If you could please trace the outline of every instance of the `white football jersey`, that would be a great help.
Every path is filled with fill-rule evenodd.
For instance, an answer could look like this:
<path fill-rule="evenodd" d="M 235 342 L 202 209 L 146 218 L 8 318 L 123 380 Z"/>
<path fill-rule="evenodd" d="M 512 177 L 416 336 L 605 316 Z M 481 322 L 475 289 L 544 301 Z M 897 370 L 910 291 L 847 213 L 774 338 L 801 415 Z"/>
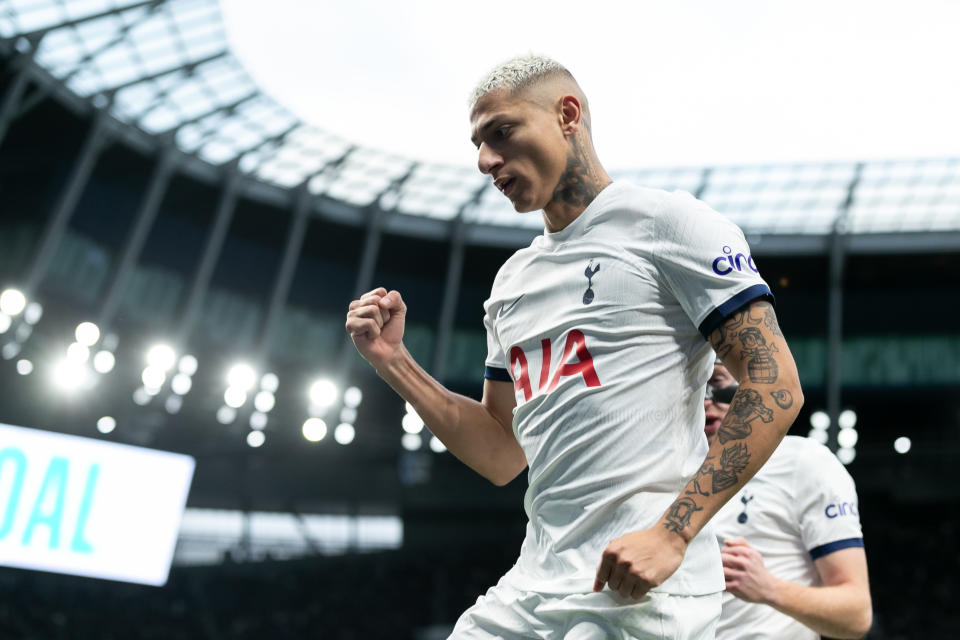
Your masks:
<path fill-rule="evenodd" d="M 808 438 L 787 436 L 760 470 L 722 509 L 712 520 L 720 543 L 729 538 L 744 537 L 762 556 L 766 567 L 773 576 L 798 584 L 812 586 L 821 584 L 813 560 L 840 549 L 863 546 L 855 483 L 844 467 L 826 447 Z M 814 640 L 820 638 L 818 634 L 794 619 L 766 605 L 746 602 L 724 592 L 722 614 L 716 637 L 720 639 L 740 639 Z"/>
<path fill-rule="evenodd" d="M 740 228 L 687 193 L 642 188 L 619 182 L 606 187 L 578 218 L 558 233 L 545 233 L 511 257 L 500 269 L 485 307 L 488 349 L 486 378 L 514 382 L 517 403 L 512 428 L 527 457 L 529 487 L 524 500 L 529 523 L 518 561 L 505 578 L 517 589 L 545 593 L 589 592 L 604 549 L 616 537 L 654 525 L 702 463 L 706 454 L 703 397 L 715 356 L 705 338 L 723 319 L 747 302 L 771 293 L 759 274 Z M 723 590 L 723 577 L 714 533 L 706 529 L 690 543 L 680 569 L 656 590 L 672 594 L 699 595 Z"/>

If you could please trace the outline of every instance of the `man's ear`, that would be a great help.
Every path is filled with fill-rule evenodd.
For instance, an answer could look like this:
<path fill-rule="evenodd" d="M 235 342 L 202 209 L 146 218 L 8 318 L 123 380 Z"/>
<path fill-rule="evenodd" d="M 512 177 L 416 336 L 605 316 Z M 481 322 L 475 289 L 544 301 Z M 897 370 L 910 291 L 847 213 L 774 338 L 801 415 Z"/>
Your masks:
<path fill-rule="evenodd" d="M 559 115 L 561 127 L 566 136 L 574 135 L 581 127 L 583 114 L 580 102 L 574 95 L 565 95 L 560 98 L 560 104 Z"/>

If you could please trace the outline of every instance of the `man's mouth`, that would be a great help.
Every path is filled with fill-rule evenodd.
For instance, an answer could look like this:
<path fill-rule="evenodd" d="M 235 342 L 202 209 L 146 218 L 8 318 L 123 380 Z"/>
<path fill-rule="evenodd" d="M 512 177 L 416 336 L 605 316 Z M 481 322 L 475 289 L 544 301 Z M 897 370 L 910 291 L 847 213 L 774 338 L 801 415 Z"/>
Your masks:
<path fill-rule="evenodd" d="M 504 195 L 509 196 L 513 189 L 515 185 L 515 178 L 509 177 L 496 180 L 494 184 Z"/>

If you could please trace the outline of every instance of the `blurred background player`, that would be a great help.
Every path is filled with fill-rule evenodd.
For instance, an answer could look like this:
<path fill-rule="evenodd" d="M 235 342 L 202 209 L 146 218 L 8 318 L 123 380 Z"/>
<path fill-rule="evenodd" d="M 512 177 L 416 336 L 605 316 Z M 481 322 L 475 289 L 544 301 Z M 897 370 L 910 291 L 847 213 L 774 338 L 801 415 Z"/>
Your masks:
<path fill-rule="evenodd" d="M 828 449 L 810 438 L 787 436 L 764 466 L 719 512 L 713 520 L 721 548 L 726 584 L 722 614 L 717 633 L 717 639 L 755 639 L 798 640 L 817 639 L 821 634 L 833 638 L 859 638 L 868 632 L 872 621 L 871 601 L 855 485 L 847 470 Z M 710 379 L 704 404 L 706 417 L 705 432 L 710 443 L 716 438 L 717 428 L 727 414 L 738 383 L 723 365 L 718 362 Z M 780 404 L 784 399 L 772 398 Z"/>

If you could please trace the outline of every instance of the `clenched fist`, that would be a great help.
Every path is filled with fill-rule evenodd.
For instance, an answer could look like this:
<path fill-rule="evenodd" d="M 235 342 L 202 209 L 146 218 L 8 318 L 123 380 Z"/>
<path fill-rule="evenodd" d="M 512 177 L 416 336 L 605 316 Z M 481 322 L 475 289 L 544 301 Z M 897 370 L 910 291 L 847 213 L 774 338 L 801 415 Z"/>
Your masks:
<path fill-rule="evenodd" d="M 381 287 L 368 292 L 350 303 L 345 326 L 360 354 L 378 370 L 383 367 L 404 350 L 402 342 L 405 323 L 406 307 L 399 292 L 394 290 L 389 292 Z"/>

